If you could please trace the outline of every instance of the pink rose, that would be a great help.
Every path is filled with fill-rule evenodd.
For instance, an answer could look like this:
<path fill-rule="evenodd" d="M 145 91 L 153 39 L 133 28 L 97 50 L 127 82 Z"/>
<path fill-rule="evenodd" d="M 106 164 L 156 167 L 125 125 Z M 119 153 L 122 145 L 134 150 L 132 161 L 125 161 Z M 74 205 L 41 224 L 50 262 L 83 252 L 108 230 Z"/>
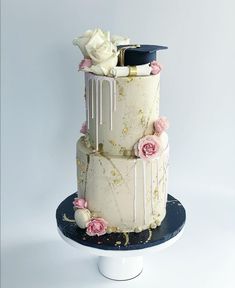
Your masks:
<path fill-rule="evenodd" d="M 87 134 L 88 130 L 87 123 L 86 120 L 82 125 L 82 126 L 80 130 L 81 133 L 86 134 Z"/>
<path fill-rule="evenodd" d="M 158 155 L 160 148 L 160 143 L 159 138 L 155 135 L 147 135 L 139 140 L 139 141 L 134 147 L 135 155 L 145 160 L 151 159 L 155 159 Z"/>
<path fill-rule="evenodd" d="M 162 66 L 156 61 L 152 61 L 150 64 L 150 65 L 152 69 L 151 74 L 155 75 L 159 73 L 162 69 Z"/>
<path fill-rule="evenodd" d="M 169 128 L 169 122 L 166 117 L 160 117 L 159 119 L 154 122 L 154 126 L 155 132 L 159 137 L 161 134 L 161 133 Z"/>
<path fill-rule="evenodd" d="M 82 60 L 79 65 L 79 70 L 80 70 L 91 67 L 92 65 L 92 61 L 93 60 L 89 59 L 86 58 Z"/>
<path fill-rule="evenodd" d="M 81 209 L 83 208 L 87 208 L 87 201 L 85 199 L 81 198 L 75 198 L 73 202 L 74 208 L 77 208 Z"/>
<path fill-rule="evenodd" d="M 90 236 L 96 236 L 94 235 L 100 236 L 106 234 L 106 231 L 108 223 L 102 218 L 94 218 L 87 223 L 87 228 L 86 233 Z"/>

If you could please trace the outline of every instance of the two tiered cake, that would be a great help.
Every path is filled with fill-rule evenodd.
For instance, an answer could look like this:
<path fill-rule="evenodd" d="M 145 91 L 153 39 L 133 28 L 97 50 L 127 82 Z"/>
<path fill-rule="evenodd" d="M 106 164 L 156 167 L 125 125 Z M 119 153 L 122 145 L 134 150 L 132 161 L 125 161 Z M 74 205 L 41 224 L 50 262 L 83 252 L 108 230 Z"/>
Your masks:
<path fill-rule="evenodd" d="M 78 194 L 73 203 L 75 212 L 75 219 L 78 226 L 86 231 L 88 235 L 93 236 L 116 232 L 137 232 L 150 228 L 154 229 L 160 225 L 166 213 L 169 149 L 167 133 L 168 123 L 166 117 L 159 117 L 160 77 L 161 66 L 156 60 L 156 51 L 167 47 L 151 45 L 131 45 L 128 38 L 118 36 L 110 37 L 109 33 L 98 29 L 87 31 L 83 36 L 75 38 L 73 43 L 79 47 L 84 57 L 78 69 L 85 72 L 85 88 L 86 120 L 82 126 L 81 131 L 84 135 L 77 141 L 77 166 Z"/>

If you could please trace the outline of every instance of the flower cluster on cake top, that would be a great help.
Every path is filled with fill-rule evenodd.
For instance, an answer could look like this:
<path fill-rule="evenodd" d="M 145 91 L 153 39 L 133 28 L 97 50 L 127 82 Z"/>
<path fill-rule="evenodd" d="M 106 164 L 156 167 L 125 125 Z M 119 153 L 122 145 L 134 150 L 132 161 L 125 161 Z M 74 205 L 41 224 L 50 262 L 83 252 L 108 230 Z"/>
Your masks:
<path fill-rule="evenodd" d="M 154 75 L 158 74 L 162 68 L 160 64 L 155 60 L 145 63 L 141 65 L 124 65 L 118 66 L 118 63 L 120 60 L 121 53 L 123 58 L 127 49 L 131 49 L 140 47 L 142 45 L 130 44 L 130 38 L 117 35 L 110 35 L 110 32 L 103 31 L 97 28 L 93 30 L 88 30 L 81 36 L 77 37 L 73 40 L 73 44 L 79 47 L 84 57 L 79 65 L 79 71 L 89 72 L 97 75 L 101 75 L 114 77 L 129 76 L 140 76 L 153 74 Z M 154 47 L 161 47 L 156 49 L 165 49 L 168 47 L 158 46 Z"/>

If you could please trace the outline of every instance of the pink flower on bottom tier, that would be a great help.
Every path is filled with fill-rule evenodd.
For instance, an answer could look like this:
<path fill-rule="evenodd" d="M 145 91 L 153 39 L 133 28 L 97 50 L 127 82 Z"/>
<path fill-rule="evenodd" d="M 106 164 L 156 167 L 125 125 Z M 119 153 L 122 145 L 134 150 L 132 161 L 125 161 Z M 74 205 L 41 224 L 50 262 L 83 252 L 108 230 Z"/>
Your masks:
<path fill-rule="evenodd" d="M 139 140 L 139 141 L 134 147 L 134 151 L 136 156 L 141 158 L 145 160 L 156 159 L 158 155 L 160 148 L 160 143 L 159 138 L 155 135 L 147 135 Z"/>
<path fill-rule="evenodd" d="M 152 69 L 151 74 L 155 75 L 159 73 L 160 73 L 161 69 L 162 71 L 162 66 L 156 61 L 152 61 L 150 64 L 150 65 Z"/>
<path fill-rule="evenodd" d="M 108 224 L 103 218 L 94 218 L 88 222 L 87 227 L 86 233 L 90 236 L 96 236 L 94 235 L 100 236 L 106 234 L 106 231 Z"/>
<path fill-rule="evenodd" d="M 83 134 L 87 134 L 88 130 L 87 123 L 86 120 L 82 125 L 82 126 L 80 130 L 81 133 Z"/>
<path fill-rule="evenodd" d="M 84 58 L 86 59 L 84 59 L 80 62 L 79 67 L 80 70 L 91 67 L 92 65 L 92 60 L 90 59 Z"/>
<path fill-rule="evenodd" d="M 75 198 L 73 202 L 74 208 L 77 208 L 81 209 L 83 208 L 87 208 L 87 201 L 85 199 L 81 198 Z"/>
<path fill-rule="evenodd" d="M 169 122 L 167 118 L 165 117 L 160 117 L 159 119 L 154 122 L 154 126 L 155 132 L 158 136 L 162 134 L 161 133 L 169 128 Z"/>

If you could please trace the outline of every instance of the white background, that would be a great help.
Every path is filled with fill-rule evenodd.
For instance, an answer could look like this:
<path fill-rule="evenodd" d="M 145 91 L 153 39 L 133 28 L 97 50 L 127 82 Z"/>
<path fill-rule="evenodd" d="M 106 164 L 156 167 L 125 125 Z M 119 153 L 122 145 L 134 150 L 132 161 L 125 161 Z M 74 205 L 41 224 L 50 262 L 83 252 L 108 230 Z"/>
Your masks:
<path fill-rule="evenodd" d="M 182 0 L 146 1 L 42 0 L 2 0 L 2 198 L 2 288 L 93 287 L 166 287 L 235 288 L 234 272 L 235 264 L 235 171 L 235 139 L 234 135 L 235 111 L 235 2 L 231 0 Z M 88 29 L 99 27 L 112 33 L 129 36 L 134 43 L 169 45 L 169 50 L 160 52 L 158 60 L 164 67 L 161 79 L 161 115 L 167 115 L 171 123 L 170 135 L 171 157 L 169 192 L 183 203 L 187 211 L 187 223 L 184 237 L 172 247 L 160 253 L 146 256 L 144 271 L 138 278 L 127 283 L 110 281 L 98 274 L 94 256 L 84 254 L 62 241 L 56 232 L 55 211 L 61 201 L 76 190 L 75 143 L 80 136 L 79 132 L 81 124 L 85 117 L 83 98 L 84 88 L 83 75 L 77 73 L 76 68 L 82 57 L 78 49 L 72 46 L 72 39 Z"/>

